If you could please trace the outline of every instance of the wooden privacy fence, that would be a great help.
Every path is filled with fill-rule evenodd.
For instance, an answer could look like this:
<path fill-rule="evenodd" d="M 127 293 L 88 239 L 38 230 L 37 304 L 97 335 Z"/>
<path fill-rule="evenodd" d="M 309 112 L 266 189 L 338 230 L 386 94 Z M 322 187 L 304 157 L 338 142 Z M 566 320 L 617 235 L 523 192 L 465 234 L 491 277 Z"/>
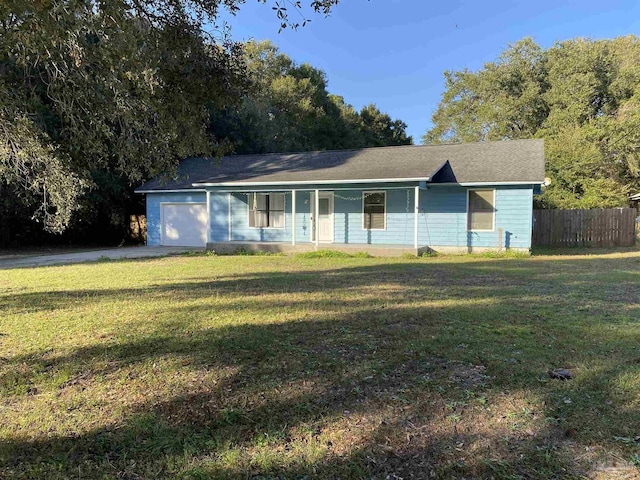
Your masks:
<path fill-rule="evenodd" d="M 621 246 L 633 246 L 636 242 L 636 222 L 637 210 L 633 208 L 615 208 L 611 209 L 544 210 L 534 210 L 534 223 L 532 243 L 537 246 L 565 246 L 569 247 L 578 246 L 606 247 Z"/>

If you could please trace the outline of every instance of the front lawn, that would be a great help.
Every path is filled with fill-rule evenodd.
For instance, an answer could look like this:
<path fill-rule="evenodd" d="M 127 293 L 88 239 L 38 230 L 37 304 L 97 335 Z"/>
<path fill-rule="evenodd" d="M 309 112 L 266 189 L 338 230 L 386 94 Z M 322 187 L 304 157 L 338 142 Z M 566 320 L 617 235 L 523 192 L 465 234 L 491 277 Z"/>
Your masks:
<path fill-rule="evenodd" d="M 640 472 L 640 252 L 522 258 L 441 257 L 419 259 L 321 258 L 266 256 L 190 256 L 0 271 L 0 478 L 145 478 L 381 478 L 635 478 Z M 568 382 L 549 378 L 548 369 L 568 367 L 576 377 Z"/>

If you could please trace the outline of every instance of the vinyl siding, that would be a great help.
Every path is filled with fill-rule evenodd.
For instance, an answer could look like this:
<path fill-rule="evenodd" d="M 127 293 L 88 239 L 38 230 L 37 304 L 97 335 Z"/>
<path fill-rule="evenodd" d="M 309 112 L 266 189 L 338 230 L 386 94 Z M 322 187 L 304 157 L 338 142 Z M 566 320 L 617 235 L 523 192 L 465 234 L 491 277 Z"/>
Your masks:
<path fill-rule="evenodd" d="M 363 225 L 363 191 L 377 191 L 381 189 L 374 188 L 364 190 L 339 191 L 335 192 L 334 239 L 335 243 L 354 244 L 387 244 L 412 245 L 414 233 L 413 211 L 414 207 L 414 189 L 386 190 L 386 228 L 382 230 L 364 230 Z"/>
<path fill-rule="evenodd" d="M 192 193 L 170 193 L 146 194 L 147 241 L 147 245 L 152 246 L 159 246 L 161 243 L 161 203 L 206 203 L 206 194 L 203 192 L 196 192 Z"/>
<path fill-rule="evenodd" d="M 433 246 L 478 247 L 499 247 L 499 228 L 503 229 L 502 245 L 506 248 L 531 248 L 531 238 L 533 199 L 533 186 L 495 186 L 495 230 L 488 232 L 473 232 L 467 231 L 467 188 L 459 187 L 430 187 L 420 193 L 419 244 Z"/>
<path fill-rule="evenodd" d="M 504 234 L 503 245 L 508 248 L 531 248 L 531 242 L 533 211 L 533 190 L 531 187 L 527 188 L 501 188 L 496 190 L 497 204 L 498 206 L 496 214 L 496 228 L 503 228 Z"/>
<path fill-rule="evenodd" d="M 229 240 L 229 195 L 231 199 L 231 224 L 232 228 L 231 241 L 291 242 L 292 213 L 291 208 L 292 197 L 291 192 L 285 192 L 285 229 L 252 228 L 248 227 L 248 196 L 244 193 L 226 193 L 213 191 L 210 195 L 211 201 L 211 214 L 212 218 L 210 238 L 212 242 L 223 242 Z M 311 191 L 296 191 L 296 243 L 309 243 L 311 239 Z"/>
<path fill-rule="evenodd" d="M 248 224 L 248 195 L 243 193 L 231 193 L 231 241 L 238 241 L 275 242 L 287 242 L 291 241 L 291 191 L 285 194 L 285 228 L 251 228 Z"/>
<path fill-rule="evenodd" d="M 533 186 L 495 186 L 496 194 L 495 230 L 490 232 L 467 232 L 467 188 L 458 186 L 430 186 L 425 190 L 420 190 L 419 215 L 419 246 L 484 247 L 499 247 L 498 230 L 503 229 L 502 245 L 507 248 L 530 248 L 531 241 Z M 363 230 L 362 203 L 363 191 L 384 189 L 379 186 L 360 186 L 351 190 L 334 190 L 334 242 L 346 244 L 399 245 L 413 245 L 414 233 L 413 209 L 414 205 L 414 186 L 386 191 L 386 228 L 382 230 Z M 211 190 L 209 208 L 211 219 L 209 237 L 212 242 L 224 242 L 229 240 L 229 200 L 231 200 L 231 241 L 291 242 L 292 225 L 291 192 L 285 192 L 285 229 L 248 228 L 248 198 L 246 193 L 230 193 Z M 163 194 L 147 194 L 148 245 L 160 245 L 161 218 L 160 207 L 161 202 L 189 202 L 204 203 L 207 196 L 203 193 L 167 193 Z M 311 191 L 299 189 L 296 194 L 296 243 L 311 242 Z M 332 188 L 323 188 L 325 192 Z"/>
<path fill-rule="evenodd" d="M 466 189 L 459 187 L 430 187 L 429 189 L 420 191 L 419 214 L 419 245 L 438 246 L 466 246 Z"/>
<path fill-rule="evenodd" d="M 311 203 L 311 192 L 307 191 L 296 191 L 296 243 L 307 243 L 311 242 Z"/>
<path fill-rule="evenodd" d="M 210 230 L 209 237 L 211 242 L 223 242 L 228 241 L 229 221 L 229 194 L 212 192 L 210 195 L 210 215 L 211 219 L 210 224 Z"/>

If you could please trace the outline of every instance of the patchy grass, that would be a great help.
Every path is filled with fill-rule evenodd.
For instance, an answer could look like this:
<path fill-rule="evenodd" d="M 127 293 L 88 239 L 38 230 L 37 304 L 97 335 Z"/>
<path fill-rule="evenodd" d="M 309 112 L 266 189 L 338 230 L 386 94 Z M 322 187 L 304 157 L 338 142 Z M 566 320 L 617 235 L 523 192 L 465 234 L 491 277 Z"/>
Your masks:
<path fill-rule="evenodd" d="M 613 478 L 636 478 L 640 461 L 640 253 L 631 251 L 604 255 L 540 256 L 525 258 L 448 257 L 410 258 L 187 256 L 0 271 L 0 478 L 183 478 Z M 548 378 L 549 368 L 569 367 L 576 378 L 564 382 Z"/>
<path fill-rule="evenodd" d="M 230 255 L 243 256 L 284 256 L 284 253 L 278 252 L 272 252 L 257 250 L 247 250 L 241 247 Z M 209 251 L 205 252 L 208 253 Z"/>
<path fill-rule="evenodd" d="M 326 249 L 313 251 L 305 252 L 301 252 L 294 255 L 298 258 L 372 258 L 372 255 L 366 252 L 353 252 L 353 253 L 341 251 Z"/>

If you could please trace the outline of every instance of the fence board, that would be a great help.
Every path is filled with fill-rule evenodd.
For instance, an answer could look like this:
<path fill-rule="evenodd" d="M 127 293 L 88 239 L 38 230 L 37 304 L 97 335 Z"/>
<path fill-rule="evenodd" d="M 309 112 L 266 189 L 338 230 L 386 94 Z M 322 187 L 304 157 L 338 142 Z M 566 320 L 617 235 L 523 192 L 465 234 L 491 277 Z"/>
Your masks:
<path fill-rule="evenodd" d="M 632 246 L 636 244 L 636 221 L 637 211 L 633 208 L 616 208 L 612 209 L 554 210 L 534 210 L 534 225 L 532 237 L 532 244 L 538 246 L 567 246 L 574 247 L 595 246 L 599 247 Z"/>

